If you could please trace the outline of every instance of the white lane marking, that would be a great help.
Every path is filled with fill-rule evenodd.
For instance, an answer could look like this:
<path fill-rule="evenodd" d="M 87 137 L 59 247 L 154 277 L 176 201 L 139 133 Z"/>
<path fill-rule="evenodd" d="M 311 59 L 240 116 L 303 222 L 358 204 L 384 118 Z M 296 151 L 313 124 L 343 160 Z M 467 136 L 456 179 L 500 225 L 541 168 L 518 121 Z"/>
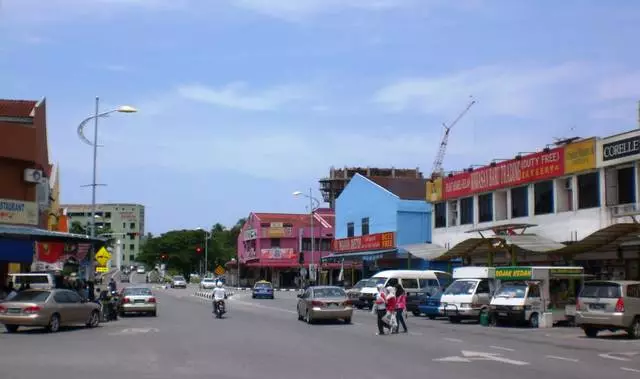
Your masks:
<path fill-rule="evenodd" d="M 619 368 L 624 371 L 639 373 L 640 373 L 640 370 L 632 368 L 623 367 Z"/>
<path fill-rule="evenodd" d="M 579 360 L 578 359 L 570 358 L 559 356 L 550 355 L 546 355 L 546 358 L 560 360 L 572 362 L 579 362 Z"/>
<path fill-rule="evenodd" d="M 499 362 L 508 364 L 517 365 L 529 365 L 529 362 L 514 360 L 502 357 L 495 353 L 478 352 L 472 351 L 467 351 L 463 350 L 462 353 L 463 357 L 468 358 L 474 360 L 486 360 Z"/>
<path fill-rule="evenodd" d="M 292 314 L 297 314 L 297 311 L 274 307 L 257 304 L 240 300 L 236 299 L 236 300 L 232 302 L 240 304 L 256 308 L 268 309 L 273 310 L 279 311 Z"/>
<path fill-rule="evenodd" d="M 630 359 L 618 356 L 616 355 L 630 355 L 632 356 L 636 354 L 632 352 L 630 353 L 615 353 L 599 354 L 600 357 L 607 359 L 609 359 L 621 361 L 630 361 Z"/>
<path fill-rule="evenodd" d="M 445 357 L 441 358 L 433 359 L 433 361 L 444 362 L 463 362 L 467 363 L 472 361 L 471 360 L 467 358 L 455 356 L 451 356 L 449 357 Z"/>
<path fill-rule="evenodd" d="M 513 349 L 499 346 L 491 345 L 490 348 L 498 350 L 508 351 L 512 352 L 516 350 Z"/>
<path fill-rule="evenodd" d="M 422 336 L 423 334 L 424 333 L 416 332 L 408 332 L 409 335 L 418 336 Z"/>
<path fill-rule="evenodd" d="M 448 341 L 452 342 L 456 342 L 460 343 L 464 341 L 463 340 L 454 338 L 453 338 L 446 337 L 442 339 Z"/>

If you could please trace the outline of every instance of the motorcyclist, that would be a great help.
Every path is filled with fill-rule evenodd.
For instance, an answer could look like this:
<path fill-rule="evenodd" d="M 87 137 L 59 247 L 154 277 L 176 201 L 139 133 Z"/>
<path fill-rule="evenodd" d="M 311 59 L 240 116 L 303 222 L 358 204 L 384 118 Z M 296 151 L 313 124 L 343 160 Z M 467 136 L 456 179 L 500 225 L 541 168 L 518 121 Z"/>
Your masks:
<path fill-rule="evenodd" d="M 109 280 L 109 285 L 108 285 L 110 293 L 111 292 L 116 292 L 117 290 L 117 286 L 115 281 L 113 277 Z"/>
<path fill-rule="evenodd" d="M 213 312 L 214 314 L 217 310 L 219 301 L 224 301 L 227 297 L 226 291 L 220 281 L 216 281 L 216 286 L 213 291 Z"/>

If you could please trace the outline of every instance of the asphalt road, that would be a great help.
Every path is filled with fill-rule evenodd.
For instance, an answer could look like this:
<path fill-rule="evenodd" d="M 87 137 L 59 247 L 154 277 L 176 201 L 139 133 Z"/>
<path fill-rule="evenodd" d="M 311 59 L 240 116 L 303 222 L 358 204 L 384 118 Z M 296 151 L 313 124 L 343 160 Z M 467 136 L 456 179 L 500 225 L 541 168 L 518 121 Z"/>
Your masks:
<path fill-rule="evenodd" d="M 410 334 L 375 336 L 375 318 L 366 311 L 356 312 L 353 324 L 327 323 L 311 326 L 297 320 L 295 312 L 295 293 L 276 293 L 276 300 L 253 300 L 247 292 L 238 292 L 228 302 L 229 313 L 221 320 L 212 318 L 210 301 L 193 296 L 193 289 L 156 289 L 159 305 L 159 317 L 129 317 L 91 329 L 71 329 L 52 335 L 36 330 L 28 330 L 12 335 L 0 333 L 0 378 L 9 379 L 45 377 L 49 379 L 177 378 L 256 379 L 327 379 L 353 378 L 380 379 L 426 377 L 445 379 L 516 377 L 520 379 L 559 378 L 640 378 L 640 342 L 617 337 L 587 339 L 574 329 L 529 329 L 487 328 L 476 325 L 452 325 L 445 321 L 409 317 Z M 134 282 L 144 280 L 134 276 Z"/>

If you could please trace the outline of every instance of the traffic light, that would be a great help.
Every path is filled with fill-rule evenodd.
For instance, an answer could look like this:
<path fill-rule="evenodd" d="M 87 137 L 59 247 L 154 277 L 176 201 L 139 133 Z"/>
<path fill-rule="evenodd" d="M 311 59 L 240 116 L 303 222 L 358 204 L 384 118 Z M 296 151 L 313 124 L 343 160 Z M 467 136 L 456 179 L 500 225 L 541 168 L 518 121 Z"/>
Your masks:
<path fill-rule="evenodd" d="M 201 254 L 202 252 L 202 248 L 200 247 L 196 247 L 196 254 Z"/>
<path fill-rule="evenodd" d="M 160 255 L 162 261 L 164 261 L 168 260 L 168 254 L 166 253 L 162 253 L 161 256 Z"/>

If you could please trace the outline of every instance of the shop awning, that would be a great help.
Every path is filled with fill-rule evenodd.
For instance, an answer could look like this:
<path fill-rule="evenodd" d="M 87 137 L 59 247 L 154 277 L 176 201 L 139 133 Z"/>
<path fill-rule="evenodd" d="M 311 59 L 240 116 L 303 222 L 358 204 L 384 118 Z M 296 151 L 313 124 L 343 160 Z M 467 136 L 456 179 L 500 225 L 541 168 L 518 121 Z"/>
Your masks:
<path fill-rule="evenodd" d="M 426 260 L 428 261 L 436 259 L 446 253 L 447 249 L 441 246 L 435 244 L 427 243 L 420 244 L 415 244 L 400 246 L 399 250 L 409 253 L 413 257 Z"/>
<path fill-rule="evenodd" d="M 490 252 L 505 251 L 500 247 L 504 242 L 516 247 L 519 251 L 523 251 L 529 253 L 554 253 L 565 248 L 565 245 L 535 234 L 518 234 L 506 236 L 502 235 L 483 238 L 471 238 L 461 242 L 448 251 L 443 255 L 435 260 L 449 260 L 453 258 L 462 258 L 486 254 Z"/>
<path fill-rule="evenodd" d="M 395 256 L 397 252 L 397 249 L 392 249 L 388 250 L 368 251 L 361 252 L 343 253 L 335 253 L 321 258 L 321 261 L 329 263 L 331 262 L 352 261 L 356 260 L 361 261 L 373 261 L 384 258 L 391 258 Z"/>
<path fill-rule="evenodd" d="M 640 224 L 636 223 L 621 223 L 614 224 L 593 233 L 581 240 L 552 253 L 562 255 L 572 255 L 590 252 L 595 252 L 612 247 L 613 244 L 618 245 L 631 240 L 640 238 Z"/>
<path fill-rule="evenodd" d="M 84 235 L 45 230 L 40 228 L 23 226 L 4 225 L 0 225 L 0 238 L 4 239 L 27 240 L 42 242 L 55 242 L 78 243 L 85 243 L 98 245 L 102 245 L 106 243 L 105 239 L 96 237 L 94 238 Z"/>

